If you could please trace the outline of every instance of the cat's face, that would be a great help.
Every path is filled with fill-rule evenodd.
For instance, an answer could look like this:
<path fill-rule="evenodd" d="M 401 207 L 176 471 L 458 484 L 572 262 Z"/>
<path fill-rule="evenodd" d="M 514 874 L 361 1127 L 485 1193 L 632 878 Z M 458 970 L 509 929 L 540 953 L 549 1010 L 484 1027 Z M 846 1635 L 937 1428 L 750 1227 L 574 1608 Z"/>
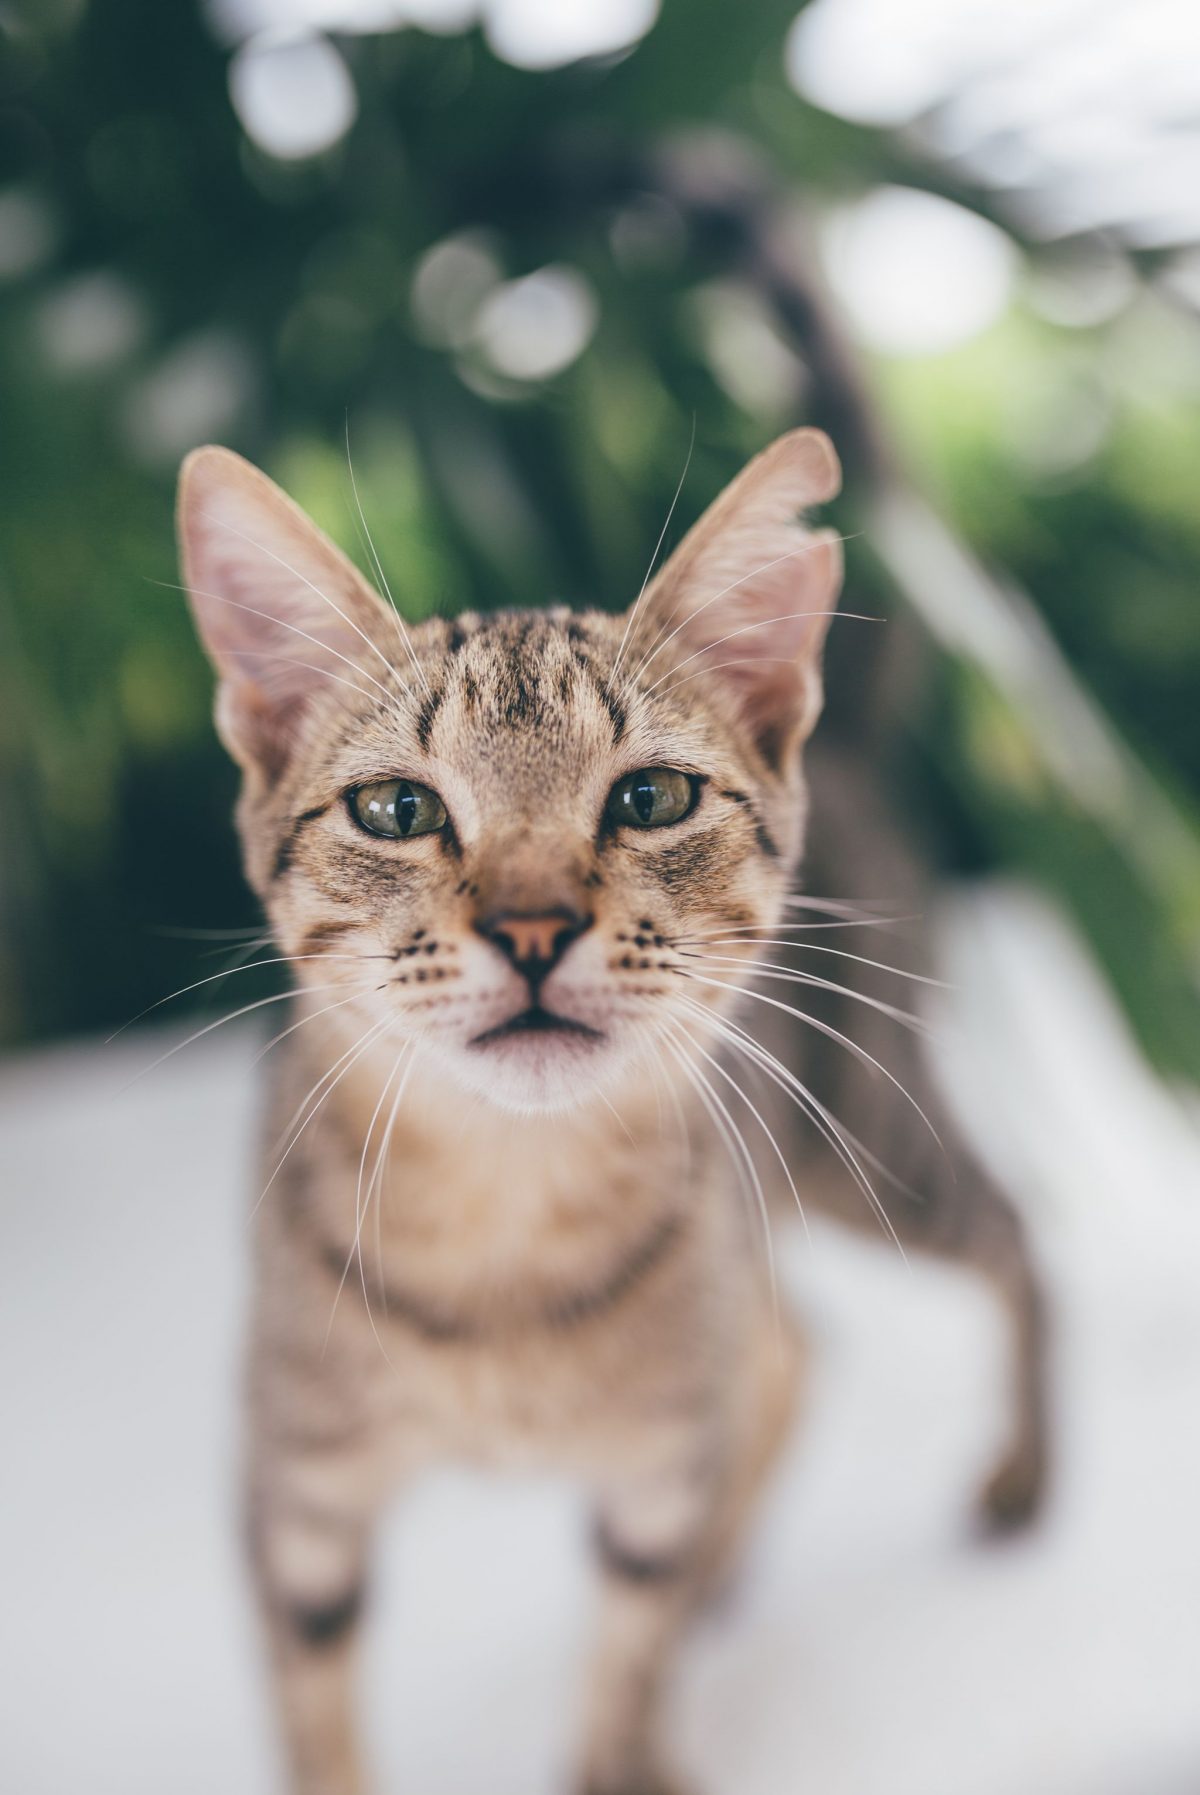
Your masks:
<path fill-rule="evenodd" d="M 819 649 L 841 578 L 837 538 L 799 527 L 796 513 L 837 490 L 837 464 L 824 437 L 799 431 L 759 458 L 705 515 L 631 614 L 530 610 L 405 626 L 340 554 L 263 476 L 223 449 L 191 456 L 181 486 L 180 524 L 184 569 L 201 634 L 221 676 L 217 726 L 246 775 L 239 815 L 247 871 L 299 981 L 361 1036 L 421 1054 L 461 1084 L 513 1110 L 563 1107 L 673 1064 L 736 987 L 739 960 L 762 952 L 738 937 L 776 922 L 803 834 L 800 748 L 820 708 Z"/>

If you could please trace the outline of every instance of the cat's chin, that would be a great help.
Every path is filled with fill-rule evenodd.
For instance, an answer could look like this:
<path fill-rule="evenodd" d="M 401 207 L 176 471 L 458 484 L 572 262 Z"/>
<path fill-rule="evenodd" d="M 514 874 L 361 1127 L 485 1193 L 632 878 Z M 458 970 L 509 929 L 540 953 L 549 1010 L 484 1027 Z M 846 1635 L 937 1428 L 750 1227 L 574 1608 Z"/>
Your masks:
<path fill-rule="evenodd" d="M 447 1057 L 449 1068 L 460 1083 L 505 1111 L 524 1115 L 562 1113 L 584 1105 L 613 1078 L 623 1057 L 615 1051 L 609 1038 L 593 1030 L 580 1027 L 525 1027 L 493 1029 Z"/>

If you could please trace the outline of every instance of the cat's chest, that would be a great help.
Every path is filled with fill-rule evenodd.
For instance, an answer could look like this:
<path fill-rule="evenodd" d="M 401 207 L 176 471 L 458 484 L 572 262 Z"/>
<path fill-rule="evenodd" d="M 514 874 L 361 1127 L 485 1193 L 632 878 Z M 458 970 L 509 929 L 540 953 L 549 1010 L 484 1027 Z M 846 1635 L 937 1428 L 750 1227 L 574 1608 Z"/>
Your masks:
<path fill-rule="evenodd" d="M 382 1143 L 371 1140 L 370 1121 L 347 1104 L 313 1142 L 311 1197 L 327 1232 L 374 1261 L 378 1277 L 392 1288 L 398 1306 L 486 1314 L 541 1297 L 566 1304 L 647 1241 L 678 1202 L 687 1174 L 686 1151 L 653 1128 L 639 1134 L 615 1124 L 582 1129 L 548 1121 L 523 1124 L 489 1114 L 485 1106 L 447 1103 L 434 1114 L 415 1106 L 414 1120 L 400 1119 Z"/>
<path fill-rule="evenodd" d="M 454 1153 L 428 1162 L 398 1154 L 377 1193 L 378 1211 L 367 1228 L 356 1179 L 353 1204 L 338 1204 L 342 1237 L 369 1238 L 377 1278 L 391 1311 L 425 1334 L 467 1338 L 504 1332 L 510 1323 L 553 1325 L 601 1305 L 608 1288 L 625 1280 L 640 1264 L 662 1257 L 681 1224 L 679 1182 L 656 1177 L 650 1164 L 633 1172 L 622 1156 L 597 1153 L 575 1165 L 559 1161 L 545 1165 L 476 1149 L 464 1138 Z"/>

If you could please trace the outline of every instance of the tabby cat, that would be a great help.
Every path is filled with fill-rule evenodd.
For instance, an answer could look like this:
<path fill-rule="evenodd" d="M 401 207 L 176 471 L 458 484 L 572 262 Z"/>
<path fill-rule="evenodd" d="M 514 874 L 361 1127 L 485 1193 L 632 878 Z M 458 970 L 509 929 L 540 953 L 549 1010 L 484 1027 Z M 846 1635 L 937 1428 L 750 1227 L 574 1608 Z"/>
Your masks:
<path fill-rule="evenodd" d="M 198 449 L 183 466 L 178 510 L 183 569 L 199 632 L 218 673 L 217 730 L 245 777 L 237 814 L 247 874 L 295 976 L 294 1016 L 275 1052 L 264 1144 L 249 1382 L 248 1504 L 253 1558 L 296 1795 L 358 1795 L 364 1786 L 352 1715 L 354 1669 L 372 1524 L 396 1487 L 433 1461 L 555 1467 L 579 1478 L 592 1500 L 600 1614 L 576 1786 L 587 1795 L 660 1795 L 674 1786 L 659 1732 L 660 1696 L 677 1640 L 734 1553 L 793 1414 L 804 1358 L 799 1334 L 773 1308 L 759 1204 L 795 1179 L 804 1200 L 869 1218 L 874 1175 L 848 1130 L 876 1139 L 903 1100 L 873 1067 L 833 1040 L 855 1076 L 831 1104 L 813 1095 L 793 1038 L 775 1060 L 757 1041 L 767 1020 L 828 1044 L 841 1027 L 797 1028 L 793 1001 L 841 983 L 763 984 L 776 942 L 844 943 L 804 933 L 792 893 L 807 815 L 801 752 L 822 707 L 821 648 L 841 587 L 840 539 L 802 517 L 838 491 L 839 466 L 826 437 L 804 429 L 783 437 L 742 471 L 625 615 L 533 609 L 405 625 L 351 564 L 266 477 L 224 448 Z M 890 1205 L 901 1235 L 974 1262 L 994 1277 L 1016 1323 L 1017 1426 L 984 1500 L 996 1520 L 1027 1514 L 1042 1484 L 1041 1305 L 1013 1212 L 957 1147 L 949 1163 L 932 1148 L 901 1168 L 924 1198 Z M 764 1157 L 744 1153 L 735 1123 L 767 1122 L 761 1084 L 787 1113 Z"/>

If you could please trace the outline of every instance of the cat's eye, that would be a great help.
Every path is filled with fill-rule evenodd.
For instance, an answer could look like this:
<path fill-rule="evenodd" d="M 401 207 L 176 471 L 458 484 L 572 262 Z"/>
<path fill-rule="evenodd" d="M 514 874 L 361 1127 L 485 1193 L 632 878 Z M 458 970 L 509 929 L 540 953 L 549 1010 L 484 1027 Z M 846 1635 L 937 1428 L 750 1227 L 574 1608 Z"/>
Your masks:
<path fill-rule="evenodd" d="M 607 816 L 611 822 L 640 829 L 652 829 L 677 823 L 693 809 L 698 791 L 698 783 L 682 771 L 661 767 L 648 767 L 627 775 L 615 784 L 607 802 Z"/>
<path fill-rule="evenodd" d="M 360 785 L 347 794 L 351 814 L 361 827 L 371 833 L 388 838 L 403 839 L 435 832 L 443 827 L 447 819 L 445 806 L 436 792 L 425 786 L 405 779 L 392 779 Z"/>

